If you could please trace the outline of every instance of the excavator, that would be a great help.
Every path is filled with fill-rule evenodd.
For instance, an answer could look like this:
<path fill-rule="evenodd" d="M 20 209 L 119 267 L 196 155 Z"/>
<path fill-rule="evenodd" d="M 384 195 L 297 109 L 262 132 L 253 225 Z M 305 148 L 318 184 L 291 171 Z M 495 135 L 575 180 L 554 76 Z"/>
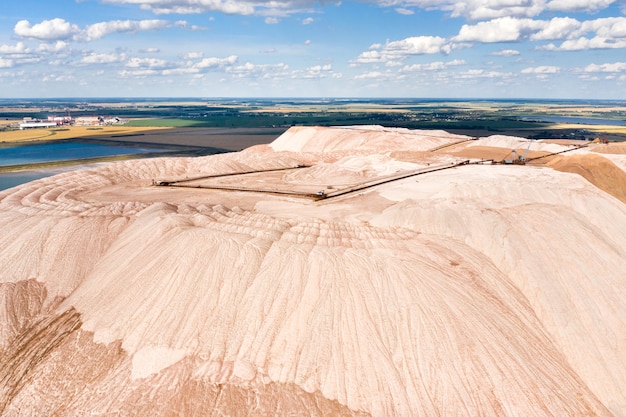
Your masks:
<path fill-rule="evenodd" d="M 607 144 L 609 143 L 608 139 L 607 139 L 603 137 L 598 136 L 590 143 Z"/>
<path fill-rule="evenodd" d="M 525 151 L 523 155 L 518 154 L 514 148 L 511 152 L 511 159 L 505 159 L 503 162 L 506 164 L 510 164 L 523 165 L 526 163 L 528 154 L 529 153 L 529 149 L 532 143 L 531 139 L 528 142 L 528 146 Z"/>

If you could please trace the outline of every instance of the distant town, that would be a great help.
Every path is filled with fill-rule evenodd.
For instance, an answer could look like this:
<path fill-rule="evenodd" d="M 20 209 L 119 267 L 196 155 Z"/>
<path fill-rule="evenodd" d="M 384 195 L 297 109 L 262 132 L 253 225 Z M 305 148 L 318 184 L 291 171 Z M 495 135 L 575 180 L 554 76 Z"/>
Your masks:
<path fill-rule="evenodd" d="M 52 128 L 66 126 L 103 126 L 117 124 L 123 124 L 124 122 L 118 117 L 88 116 L 82 116 L 74 118 L 70 115 L 62 116 L 55 116 L 53 115 L 44 120 L 30 117 L 24 117 L 22 121 L 15 126 L 8 126 L 16 129 L 19 125 L 19 130 L 43 128 Z"/>

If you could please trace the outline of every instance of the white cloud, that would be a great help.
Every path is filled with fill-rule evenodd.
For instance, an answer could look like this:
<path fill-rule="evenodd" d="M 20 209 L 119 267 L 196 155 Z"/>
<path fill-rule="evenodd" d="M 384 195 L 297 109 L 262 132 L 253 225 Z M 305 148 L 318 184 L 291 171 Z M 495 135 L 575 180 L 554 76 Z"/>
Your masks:
<path fill-rule="evenodd" d="M 399 71 L 404 72 L 411 72 L 434 71 L 438 71 L 443 70 L 449 67 L 459 66 L 465 64 L 465 60 L 451 60 L 453 61 L 444 62 L 440 61 L 423 64 L 414 64 L 409 66 L 405 66 Z"/>
<path fill-rule="evenodd" d="M 366 73 L 358 75 L 357 75 L 353 78 L 358 79 L 372 79 L 387 78 L 392 75 L 388 72 L 384 73 L 377 71 L 373 71 L 371 72 Z"/>
<path fill-rule="evenodd" d="M 201 52 L 190 52 L 183 55 L 184 60 L 185 59 L 199 59 L 203 57 L 203 53 Z"/>
<path fill-rule="evenodd" d="M 591 12 L 599 10 L 606 8 L 615 2 L 615 0 L 552 0 L 547 3 L 547 8 L 551 10 L 565 11 L 572 12 L 572 11 L 579 12 Z"/>
<path fill-rule="evenodd" d="M 0 57 L 3 61 L 2 67 L 13 67 L 18 65 L 41 62 L 43 56 L 42 51 L 34 51 L 26 46 L 23 42 L 19 42 L 14 45 L 5 45 L 7 44 L 0 45 Z"/>
<path fill-rule="evenodd" d="M 114 53 L 110 54 L 106 54 L 92 53 L 85 56 L 78 62 L 81 64 L 85 64 L 89 65 L 94 64 L 107 64 L 121 62 L 126 59 L 126 54 L 116 54 Z"/>
<path fill-rule="evenodd" d="M 22 20 L 16 23 L 14 29 L 14 33 L 18 36 L 26 38 L 31 38 L 45 41 L 70 39 L 76 34 L 80 32 L 79 27 L 59 18 L 49 20 L 45 20 L 32 26 L 28 20 Z"/>
<path fill-rule="evenodd" d="M 166 61 L 161 59 L 151 58 L 144 58 L 132 57 L 126 62 L 125 66 L 131 68 L 156 69 L 162 69 L 172 66 Z"/>
<path fill-rule="evenodd" d="M 226 68 L 226 71 L 237 78 L 245 78 L 268 79 L 279 77 L 284 77 L 288 74 L 286 72 L 289 67 L 286 63 L 270 64 L 253 64 L 247 61 L 245 64 L 237 66 L 231 66 Z"/>
<path fill-rule="evenodd" d="M 214 58 L 216 57 L 206 58 L 202 59 L 202 60 L 194 65 L 194 67 L 199 69 L 218 68 L 235 65 L 238 60 L 238 56 L 234 55 L 224 58 Z"/>
<path fill-rule="evenodd" d="M 266 17 L 264 20 L 265 23 L 268 24 L 277 24 L 281 21 L 278 18 L 274 17 Z"/>
<path fill-rule="evenodd" d="M 539 49 L 551 51 L 575 51 L 595 49 L 619 49 L 626 48 L 626 39 L 615 40 L 599 37 L 595 37 L 590 39 L 585 37 L 565 41 L 558 46 L 551 44 L 537 48 Z"/>
<path fill-rule="evenodd" d="M 414 13 L 414 11 L 413 10 L 401 7 L 395 9 L 396 12 L 403 15 L 413 15 Z"/>
<path fill-rule="evenodd" d="M 138 69 L 136 70 L 122 70 L 118 72 L 119 75 L 124 78 L 136 77 L 140 77 L 140 78 L 144 77 L 158 74 L 158 71 L 157 71 L 153 69 Z"/>
<path fill-rule="evenodd" d="M 176 68 L 166 69 L 161 72 L 161 75 L 169 76 L 174 75 L 195 74 L 197 74 L 200 72 L 198 68 L 192 67 L 179 67 L 181 68 Z"/>
<path fill-rule="evenodd" d="M 384 6 L 402 8 L 415 7 L 430 10 L 441 10 L 448 13 L 453 17 L 464 17 L 471 20 L 482 20 L 493 19 L 507 16 L 514 17 L 532 17 L 540 14 L 545 8 L 545 0 L 467 0 L 463 1 L 447 0 L 386 0 L 381 3 L 376 0 L 371 0 Z"/>
<path fill-rule="evenodd" d="M 49 20 L 45 20 L 38 24 L 32 25 L 26 20 L 19 21 L 14 28 L 14 33 L 19 37 L 35 39 L 46 41 L 64 40 L 91 41 L 96 40 L 108 35 L 115 33 L 133 32 L 166 29 L 172 27 L 186 27 L 187 23 L 184 21 L 178 21 L 173 23 L 165 20 L 152 19 L 148 20 L 120 20 L 101 22 L 89 25 L 82 29 L 76 25 L 59 18 Z"/>
<path fill-rule="evenodd" d="M 510 17 L 505 17 L 478 23 L 474 25 L 463 25 L 460 30 L 458 35 L 452 39 L 456 41 L 477 42 L 489 43 L 518 41 L 535 31 L 541 29 L 545 26 L 545 22 L 531 19 L 521 19 Z"/>
<path fill-rule="evenodd" d="M 139 5 L 141 9 L 148 10 L 156 14 L 197 14 L 211 12 L 221 12 L 227 14 L 271 16 L 278 17 L 283 17 L 300 12 L 308 12 L 316 6 L 316 2 L 312 0 L 275 0 L 269 1 L 247 0 L 108 0 L 107 3 Z M 341 0 L 330 0 L 330 4 L 338 4 Z"/>
<path fill-rule="evenodd" d="M 530 40 L 546 40 L 565 39 L 581 29 L 582 25 L 578 20 L 568 17 L 563 18 L 554 18 L 549 21 L 543 21 L 539 26 L 543 26 L 540 30 L 530 36 Z"/>
<path fill-rule="evenodd" d="M 414 55 L 436 54 L 437 53 L 448 54 L 453 48 L 452 44 L 444 38 L 433 36 L 419 36 L 417 37 L 412 37 L 401 40 L 388 42 L 384 45 L 380 44 L 374 44 L 370 46 L 369 50 L 361 53 L 356 60 L 352 61 L 353 64 L 384 63 L 400 61 Z"/>
<path fill-rule="evenodd" d="M 608 7 L 618 0 L 460 0 L 365 0 L 383 7 L 393 7 L 397 13 L 406 14 L 413 14 L 412 9 L 417 8 L 428 10 L 440 10 L 447 13 L 452 17 L 462 17 L 475 21 L 487 20 L 505 17 L 530 18 L 537 16 L 546 10 L 586 12 L 594 12 Z M 134 5 L 157 14 L 196 14 L 212 12 L 221 12 L 227 14 L 250 15 L 258 15 L 268 17 L 283 17 L 298 13 L 312 12 L 320 3 L 314 0 L 274 0 L 270 1 L 250 0 L 106 0 L 106 3 Z M 342 0 L 328 0 L 321 5 L 332 4 L 340 4 Z"/>
<path fill-rule="evenodd" d="M 333 72 L 331 64 L 327 64 L 323 65 L 319 65 L 313 66 L 307 68 L 303 71 L 296 71 L 292 74 L 292 78 L 321 78 L 331 76 Z"/>
<path fill-rule="evenodd" d="M 14 66 L 13 60 L 9 59 L 0 58 L 0 68 L 10 68 Z"/>
<path fill-rule="evenodd" d="M 626 17 L 611 17 L 609 18 L 601 18 L 584 22 L 581 27 L 581 31 L 584 33 L 595 32 L 597 36 L 609 38 L 626 38 Z"/>
<path fill-rule="evenodd" d="M 505 17 L 526 18 L 536 17 L 546 10 L 581 12 L 595 12 L 607 8 L 618 0 L 463 0 L 459 1 L 451 0 L 369 0 L 384 7 L 395 7 L 396 9 L 419 8 L 427 10 L 440 10 L 446 12 L 452 17 L 463 17 L 472 21 L 488 20 Z"/>
<path fill-rule="evenodd" d="M 143 31 L 155 30 L 168 28 L 172 26 L 172 24 L 165 20 L 154 20 L 141 20 L 137 21 L 129 20 L 121 20 L 101 22 L 87 26 L 77 37 L 79 39 L 87 41 L 91 41 L 96 40 L 113 33 L 119 33 Z"/>
<path fill-rule="evenodd" d="M 504 78 L 508 78 L 512 76 L 512 74 L 508 72 L 493 71 L 489 71 L 485 69 L 472 69 L 467 71 L 456 74 L 455 77 L 456 78 L 467 80 L 472 79 L 481 79 L 488 78 L 486 79 Z"/>
<path fill-rule="evenodd" d="M 303 19 L 302 22 L 303 25 L 308 25 L 314 22 L 314 19 L 310 17 Z"/>
<path fill-rule="evenodd" d="M 13 45 L 5 45 L 7 44 L 0 45 L 0 54 L 19 54 L 28 53 L 29 51 L 28 49 L 23 42 L 18 42 L 17 44 Z"/>
<path fill-rule="evenodd" d="M 411 55 L 431 54 L 440 53 L 447 53 L 450 51 L 448 41 L 444 38 L 436 36 L 419 36 L 417 37 L 412 37 L 397 41 L 388 42 L 383 48 L 383 54 L 389 56 L 399 56 L 401 57 Z"/>
<path fill-rule="evenodd" d="M 522 70 L 521 73 L 526 74 L 553 74 L 558 73 L 560 72 L 560 68 L 555 66 L 539 66 L 535 67 L 529 67 Z"/>
<path fill-rule="evenodd" d="M 68 46 L 69 46 L 68 42 L 59 40 L 60 41 L 56 41 L 54 44 L 44 43 L 40 44 L 36 51 L 40 52 L 56 53 L 67 50 Z"/>
<path fill-rule="evenodd" d="M 453 42 L 463 41 L 468 42 L 494 43 L 499 42 L 519 42 L 525 40 L 535 41 L 556 40 L 564 40 L 562 44 L 558 46 L 554 44 L 540 45 L 535 49 L 555 51 L 568 51 L 592 49 L 613 49 L 626 47 L 626 17 L 603 18 L 581 22 L 569 17 L 544 20 L 522 19 L 509 17 L 505 17 L 470 25 L 462 25 L 458 35 L 452 38 Z M 592 33 L 591 37 L 584 35 Z"/>
<path fill-rule="evenodd" d="M 75 78 L 72 74 L 68 74 L 64 73 L 65 74 L 50 74 L 43 77 L 42 80 L 44 82 L 53 82 L 57 83 L 71 81 L 75 80 Z"/>
<path fill-rule="evenodd" d="M 626 62 L 613 62 L 615 63 L 595 64 L 589 64 L 582 70 L 587 73 L 596 73 L 600 72 L 607 73 L 613 73 L 626 72 Z"/>
<path fill-rule="evenodd" d="M 492 53 L 491 55 L 498 56 L 504 56 L 508 57 L 511 56 L 515 56 L 520 55 L 520 52 L 518 50 L 512 49 L 502 49 L 504 50 L 497 51 Z"/>

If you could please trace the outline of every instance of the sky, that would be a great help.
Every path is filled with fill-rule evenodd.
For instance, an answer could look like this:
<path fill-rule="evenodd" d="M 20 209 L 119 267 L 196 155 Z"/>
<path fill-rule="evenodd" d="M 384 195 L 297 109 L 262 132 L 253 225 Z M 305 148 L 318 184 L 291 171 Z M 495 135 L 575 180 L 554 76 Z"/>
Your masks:
<path fill-rule="evenodd" d="M 256 97 L 453 98 L 626 99 L 626 0 L 309 0 L 3 0 L 0 22 L 0 98 L 101 97 Z"/>

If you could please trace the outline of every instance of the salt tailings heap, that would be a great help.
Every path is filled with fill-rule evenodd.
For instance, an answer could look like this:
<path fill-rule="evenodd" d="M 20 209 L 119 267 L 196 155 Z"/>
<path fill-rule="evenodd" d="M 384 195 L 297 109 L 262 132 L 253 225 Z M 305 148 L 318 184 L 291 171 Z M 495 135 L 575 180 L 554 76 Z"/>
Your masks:
<path fill-rule="evenodd" d="M 540 142 L 533 143 L 528 157 L 546 156 L 526 165 L 490 164 L 480 160 L 503 158 L 514 147 L 524 152 L 526 140 L 499 136 L 477 139 L 440 132 L 371 127 L 291 129 L 272 143 L 235 153 L 196 158 L 167 158 L 136 160 L 62 174 L 0 192 L 0 416 L 65 416 L 96 415 L 149 416 L 249 415 L 474 416 L 626 416 L 626 199 L 619 193 L 626 188 L 626 148 L 617 144 L 595 144 L 579 148 Z"/>

